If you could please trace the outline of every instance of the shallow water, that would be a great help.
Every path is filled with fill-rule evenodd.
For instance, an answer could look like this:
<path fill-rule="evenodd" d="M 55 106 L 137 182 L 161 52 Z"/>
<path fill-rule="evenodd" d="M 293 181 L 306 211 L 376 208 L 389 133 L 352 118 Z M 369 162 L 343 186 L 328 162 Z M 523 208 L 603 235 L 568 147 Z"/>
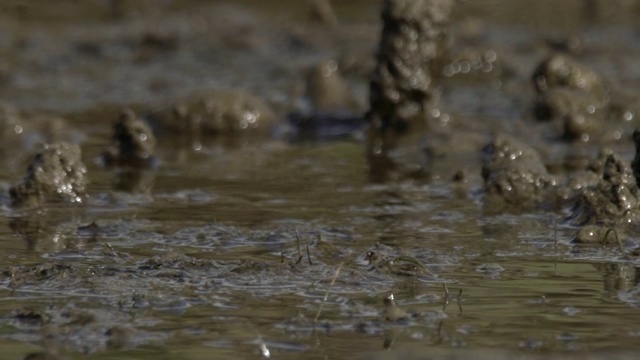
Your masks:
<path fill-rule="evenodd" d="M 274 136 L 248 136 L 226 142 L 218 140 L 182 144 L 169 136 L 159 136 L 158 167 L 152 170 L 128 173 L 103 170 L 97 159 L 109 141 L 113 114 L 124 105 L 143 110 L 206 87 L 248 89 L 274 104 L 283 124 L 285 112 L 302 107 L 294 89 L 309 65 L 328 58 L 372 56 L 379 31 L 377 2 L 355 1 L 334 4 L 341 23 L 335 30 L 307 22 L 307 4 L 299 1 L 258 2 L 156 2 L 156 7 L 124 2 L 126 16 L 111 18 L 104 2 L 64 2 L 66 9 L 42 7 L 29 11 L 8 1 L 2 14 L 0 44 L 6 70 L 0 84 L 0 98 L 28 113 L 44 112 L 68 117 L 73 141 L 80 142 L 91 180 L 89 200 L 81 206 L 53 206 L 20 212 L 4 206 L 0 220 L 0 250 L 3 254 L 0 282 L 0 343 L 6 358 L 20 358 L 32 352 L 44 351 L 70 358 L 120 359 L 165 358 L 259 358 L 267 353 L 274 359 L 324 359 L 363 358 L 429 358 L 579 358 L 583 356 L 631 358 L 640 336 L 638 260 L 628 255 L 638 239 L 632 235 L 623 248 L 579 247 L 570 243 L 576 231 L 562 222 L 568 213 L 492 214 L 482 211 L 480 148 L 465 149 L 433 164 L 430 181 L 370 182 L 363 146 L 357 139 L 292 143 Z M 443 83 L 443 107 L 454 118 L 471 119 L 479 136 L 488 136 L 497 129 L 535 128 L 526 116 L 534 94 L 528 75 L 546 52 L 544 38 L 577 35 L 584 41 L 583 61 L 600 71 L 617 88 L 630 93 L 639 81 L 636 2 L 572 1 L 494 1 L 461 5 L 452 29 L 458 41 L 498 53 L 504 72 L 452 77 Z M 42 137 L 27 134 L 16 149 L 4 144 L 0 180 L 3 190 L 18 181 Z M 156 30 L 177 42 L 176 49 L 139 49 L 141 37 Z M 402 321 L 383 320 L 383 298 L 389 294 L 412 316 Z M 348 77 L 357 97 L 366 102 L 366 61 Z M 566 147 L 552 142 L 545 157 L 552 165 L 572 151 Z M 605 144 L 631 159 L 633 149 L 626 133 L 620 141 Z M 394 260 L 392 264 L 368 265 L 368 250 Z M 582 144 L 578 151 L 594 156 L 602 145 Z M 467 172 L 468 182 L 449 182 L 458 169 Z"/>

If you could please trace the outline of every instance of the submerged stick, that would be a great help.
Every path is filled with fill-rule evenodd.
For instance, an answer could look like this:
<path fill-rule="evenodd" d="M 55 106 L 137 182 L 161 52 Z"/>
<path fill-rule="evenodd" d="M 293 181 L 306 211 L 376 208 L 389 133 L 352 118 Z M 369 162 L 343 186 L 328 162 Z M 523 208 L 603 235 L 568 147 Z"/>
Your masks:
<path fill-rule="evenodd" d="M 557 266 L 558 250 L 558 224 L 557 220 L 554 220 L 554 250 L 555 254 L 554 259 L 554 275 L 557 276 L 558 274 Z"/>
<path fill-rule="evenodd" d="M 298 257 L 295 263 L 297 266 L 301 262 L 303 257 L 301 252 L 301 248 L 299 235 L 297 229 L 295 231 L 297 247 Z"/>
<path fill-rule="evenodd" d="M 435 342 L 434 340 L 434 345 L 440 345 L 444 342 L 444 338 L 443 331 L 444 320 L 440 320 L 440 322 L 439 322 L 436 334 L 437 334 L 437 338 Z"/>
<path fill-rule="evenodd" d="M 248 325 L 252 328 L 254 333 L 257 338 L 259 346 L 260 354 L 263 358 L 268 359 L 269 359 L 271 355 L 269 350 L 261 335 L 260 335 L 252 321 L 248 320 L 247 319 Z"/>
<path fill-rule="evenodd" d="M 444 298 L 444 302 L 442 310 L 444 311 L 447 307 L 451 298 L 451 294 L 446 283 L 443 283 L 444 292 L 445 292 Z M 463 291 L 464 290 L 460 289 L 457 296 L 456 297 L 456 301 L 458 305 L 460 315 L 462 313 L 461 298 Z"/>
<path fill-rule="evenodd" d="M 617 231 L 613 228 L 609 228 L 605 233 L 603 240 L 602 239 L 602 244 L 606 244 L 609 236 L 609 234 L 613 233 L 615 235 L 615 239 L 621 251 L 624 252 L 623 244 L 622 243 L 619 238 Z"/>
<path fill-rule="evenodd" d="M 415 265 L 421 269 L 425 270 L 426 272 L 435 277 L 437 275 L 431 271 L 424 263 L 418 259 L 414 257 L 407 255 L 401 255 L 395 258 L 396 261 L 403 261 L 414 264 Z"/>
<path fill-rule="evenodd" d="M 260 352 L 263 357 L 268 359 L 269 357 L 270 359 L 270 352 L 266 344 L 262 339 L 260 336 L 258 339 L 260 343 L 259 348 L 260 346 Z"/>
<path fill-rule="evenodd" d="M 297 246 L 297 251 L 299 256 L 302 256 L 301 253 L 300 239 L 299 234 L 297 229 L 295 229 L 296 240 Z"/>
<path fill-rule="evenodd" d="M 443 312 L 444 311 L 449 303 L 449 292 L 448 287 L 446 283 L 443 283 L 444 293 L 445 293 L 444 298 L 443 310 L 442 308 Z"/>
<path fill-rule="evenodd" d="M 339 274 L 344 263 L 341 263 L 336 270 L 328 288 L 325 294 L 322 302 L 314 320 L 314 325 L 318 320 L 320 315 L 323 309 L 324 305 L 328 299 L 328 296 L 330 291 L 338 277 Z"/>

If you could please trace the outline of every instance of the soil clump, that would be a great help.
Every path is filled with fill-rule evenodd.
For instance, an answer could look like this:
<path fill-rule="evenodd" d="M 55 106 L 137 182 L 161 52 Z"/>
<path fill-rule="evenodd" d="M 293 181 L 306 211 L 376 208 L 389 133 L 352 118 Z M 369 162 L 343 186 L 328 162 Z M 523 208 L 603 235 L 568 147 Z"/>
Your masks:
<path fill-rule="evenodd" d="M 27 170 L 27 174 L 23 180 L 10 188 L 11 204 L 15 207 L 36 207 L 48 202 L 81 203 L 86 196 L 87 176 L 87 170 L 81 159 L 81 151 L 79 145 L 64 143 L 45 145 L 43 150 L 36 155 Z"/>

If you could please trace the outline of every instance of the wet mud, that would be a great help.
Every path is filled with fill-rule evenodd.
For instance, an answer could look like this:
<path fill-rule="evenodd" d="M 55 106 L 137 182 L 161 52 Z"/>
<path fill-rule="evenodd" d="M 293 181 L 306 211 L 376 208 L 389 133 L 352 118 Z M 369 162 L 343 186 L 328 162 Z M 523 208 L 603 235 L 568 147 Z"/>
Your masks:
<path fill-rule="evenodd" d="M 367 154 L 371 166 L 374 180 L 384 180 L 386 169 L 395 167 L 393 160 L 389 158 L 389 153 L 395 148 L 402 137 L 408 133 L 422 133 L 427 128 L 432 111 L 438 111 L 439 91 L 437 84 L 441 71 L 439 65 L 443 57 L 448 21 L 454 5 L 452 1 L 384 1 L 382 5 L 382 30 L 376 57 L 376 66 L 371 76 L 369 95 L 369 109 L 365 115 L 369 125 L 367 133 Z"/>
<path fill-rule="evenodd" d="M 35 207 L 48 202 L 54 202 L 81 203 L 86 196 L 87 178 L 87 170 L 81 158 L 81 149 L 77 144 L 58 143 L 44 145 L 43 150 L 35 155 L 27 170 L 27 174 L 23 180 L 10 188 L 11 206 L 18 207 Z"/>
<path fill-rule="evenodd" d="M 113 134 L 111 144 L 102 156 L 105 166 L 112 167 L 119 165 L 124 166 L 140 168 L 150 167 L 153 162 L 153 156 L 156 144 L 155 135 L 147 123 L 137 117 L 133 111 L 126 109 L 119 116 L 113 127 Z"/>
<path fill-rule="evenodd" d="M 640 184 L 638 97 L 633 93 L 640 83 L 636 34 L 640 6 L 634 1 L 516 1 L 462 2 L 449 0 L 313 1 L 126 1 L 85 2 L 8 1 L 0 5 L 0 199 L 0 329 L 2 355 L 14 359 L 133 358 L 416 359 L 537 358 L 633 358 L 640 332 L 636 315 L 640 306 L 639 238 Z"/>

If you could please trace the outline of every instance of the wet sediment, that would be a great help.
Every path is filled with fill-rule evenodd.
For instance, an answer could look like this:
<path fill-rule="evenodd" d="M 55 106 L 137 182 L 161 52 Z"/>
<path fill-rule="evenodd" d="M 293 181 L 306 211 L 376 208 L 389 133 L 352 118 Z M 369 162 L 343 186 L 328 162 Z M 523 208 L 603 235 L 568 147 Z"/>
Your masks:
<path fill-rule="evenodd" d="M 82 203 L 87 194 L 86 189 L 88 183 L 86 166 L 82 163 L 80 146 L 74 144 L 62 143 L 45 145 L 43 150 L 36 155 L 28 167 L 26 176 L 21 182 L 11 187 L 10 192 L 12 206 L 19 207 L 36 207 L 48 202 Z"/>
<path fill-rule="evenodd" d="M 617 343 L 634 344 L 636 324 L 625 315 L 640 303 L 637 287 L 638 163 L 638 131 L 633 133 L 637 158 L 630 162 L 631 131 L 637 128 L 633 97 L 620 95 L 606 72 L 580 61 L 596 52 L 574 46 L 572 38 L 542 42 L 545 54 L 531 46 L 490 44 L 492 23 L 450 21 L 455 1 L 435 0 L 384 0 L 379 40 L 370 24 L 360 29 L 341 18 L 328 1 L 313 1 L 310 21 L 292 29 L 266 26 L 251 14 L 227 8 L 241 26 L 214 33 L 207 24 L 213 15 L 200 8 L 176 16 L 199 20 L 182 27 L 167 21 L 167 29 L 183 29 L 178 33 L 144 30 L 124 43 L 86 42 L 73 47 L 86 62 L 129 58 L 142 74 L 145 68 L 163 68 L 173 61 L 219 62 L 239 73 L 238 78 L 221 71 L 215 75 L 228 83 L 161 98 L 180 86 L 158 75 L 148 86 L 159 95 L 157 102 L 96 105 L 97 119 L 82 113 L 58 114 L 0 106 L 1 148 L 8 164 L 21 161 L 16 152 L 32 153 L 43 139 L 48 143 L 32 162 L 23 181 L 7 189 L 8 256 L 0 280 L 6 299 L 2 322 L 16 341 L 37 344 L 45 350 L 25 352 L 27 358 L 58 358 L 58 354 L 142 352 L 167 355 L 174 347 L 213 351 L 264 354 L 270 349 L 285 359 L 336 351 L 341 358 L 370 350 L 372 342 L 392 357 L 407 346 L 408 342 L 435 347 L 479 347 L 487 342 L 533 350 L 573 350 L 593 344 L 609 344 L 610 334 L 600 335 L 602 325 L 618 329 Z M 135 4 L 115 1 L 108 22 L 116 28 L 136 16 Z M 210 39 L 191 53 L 193 24 Z M 63 57 L 39 65 L 64 70 L 74 60 Z M 349 350 L 322 343 L 348 337 Z M 491 95 L 509 103 L 505 112 L 496 111 Z M 369 110 L 362 115 L 363 88 L 369 87 Z M 472 106 L 455 98 L 464 92 L 472 93 Z M 39 43 L 32 38 L 21 45 L 25 50 Z M 451 38 L 451 27 L 469 39 Z M 365 38 L 366 46 L 346 49 Z M 81 146 L 57 142 L 67 137 Z M 90 156 L 84 166 L 79 148 Z M 85 137 L 68 136 L 81 128 Z M 252 86 L 237 85 L 250 76 Z"/>
<path fill-rule="evenodd" d="M 401 1 L 384 1 L 382 7 L 382 17 L 383 27 L 376 56 L 376 66 L 371 78 L 369 94 L 369 109 L 365 116 L 369 124 L 366 142 L 366 153 L 374 173 L 381 172 L 383 178 L 385 169 L 393 166 L 388 156 L 401 137 L 410 133 L 424 132 L 428 127 L 429 120 L 432 116 L 431 111 L 436 110 L 439 96 L 438 81 L 446 37 L 446 29 L 454 4 L 451 0 L 403 0 Z"/>
<path fill-rule="evenodd" d="M 154 161 L 153 156 L 157 141 L 150 127 L 131 110 L 127 109 L 122 112 L 119 116 L 113 127 L 113 134 L 111 144 L 108 149 L 102 156 L 105 165 L 110 167 L 117 166 L 125 166 L 137 168 L 141 168 L 150 167 Z"/>

